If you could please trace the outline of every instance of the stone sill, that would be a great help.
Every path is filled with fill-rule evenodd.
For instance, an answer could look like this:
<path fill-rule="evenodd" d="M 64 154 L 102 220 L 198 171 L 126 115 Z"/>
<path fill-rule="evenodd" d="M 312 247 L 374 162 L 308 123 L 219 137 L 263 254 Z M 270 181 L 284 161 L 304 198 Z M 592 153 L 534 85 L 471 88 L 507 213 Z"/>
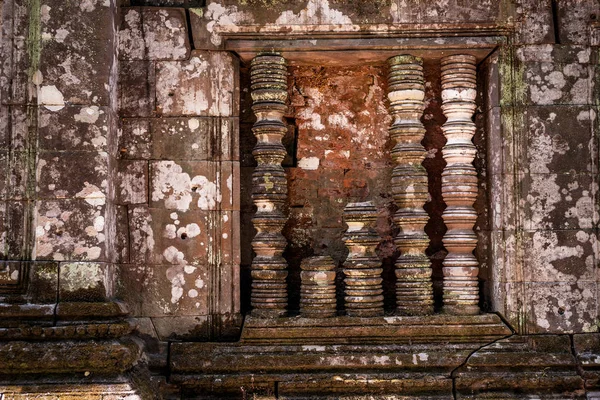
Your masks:
<path fill-rule="evenodd" d="M 457 316 L 439 314 L 428 316 L 398 316 L 367 318 L 340 316 L 331 318 L 316 319 L 299 317 L 264 319 L 246 317 L 242 331 L 241 344 L 367 344 L 395 343 L 470 342 L 489 342 L 512 334 L 511 329 L 495 314 L 485 314 L 473 316 Z"/>

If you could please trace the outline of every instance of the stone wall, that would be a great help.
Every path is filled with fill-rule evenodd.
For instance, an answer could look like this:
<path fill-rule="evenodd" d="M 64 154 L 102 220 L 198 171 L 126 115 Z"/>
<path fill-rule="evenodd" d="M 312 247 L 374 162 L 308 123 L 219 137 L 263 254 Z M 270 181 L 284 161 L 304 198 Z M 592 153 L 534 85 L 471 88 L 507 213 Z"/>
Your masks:
<path fill-rule="evenodd" d="M 181 8 L 126 7 L 121 9 L 119 52 L 119 113 L 121 125 L 118 144 L 117 199 L 122 218 L 118 233 L 122 276 L 121 287 L 124 298 L 132 308 L 132 316 L 138 317 L 142 332 L 162 340 L 187 337 L 207 339 L 238 334 L 235 329 L 239 324 L 239 222 L 240 214 L 238 132 L 238 61 L 233 55 L 222 51 L 191 51 L 185 10 Z"/>
<path fill-rule="evenodd" d="M 236 341 L 240 336 L 244 314 L 249 312 L 252 223 L 253 122 L 248 61 L 261 45 L 294 53 L 289 72 L 288 135 L 283 139 L 289 154 L 284 162 L 289 184 L 289 221 L 284 231 L 288 244 L 290 310 L 298 308 L 299 261 L 310 255 L 331 255 L 339 267 L 346 257 L 342 211 L 347 202 L 374 200 L 378 208 L 379 254 L 383 260 L 387 311 L 394 309 L 394 225 L 389 183 L 391 167 L 384 57 L 417 49 L 425 59 L 426 109 L 423 118 L 431 198 L 426 205 L 437 310 L 441 307 L 441 263 L 444 258 L 441 183 L 443 136 L 438 59 L 450 48 L 487 49 L 478 66 L 476 161 L 480 192 L 476 205 L 482 310 L 499 313 L 516 335 L 478 352 L 460 354 L 461 360 L 495 377 L 495 352 L 560 353 L 573 377 L 563 397 L 592 396 L 598 389 L 597 376 L 586 368 L 597 367 L 600 287 L 599 111 L 600 3 L 592 0 L 375 1 L 309 0 L 65 0 L 0 0 L 0 359 L 0 383 L 30 385 L 25 391 L 102 397 L 108 392 L 137 396 L 125 381 L 134 382 L 142 399 L 159 390 L 165 397 L 181 398 L 180 388 L 167 379 L 174 367 L 169 349 L 175 341 Z M 469 398 L 480 382 L 458 367 L 447 372 L 453 397 Z M 0 386 L 0 398 L 17 398 L 15 386 Z M 42 374 L 58 374 L 45 383 L 61 386 L 32 386 Z M 102 386 L 65 386 L 85 378 Z M 456 387 L 460 374 L 474 380 Z M 533 368 L 547 368 L 541 359 Z"/>
<path fill-rule="evenodd" d="M 107 301 L 114 296 L 116 278 L 115 249 L 116 210 L 112 177 L 116 162 L 116 83 L 117 77 L 116 46 L 116 6 L 104 1 L 66 2 L 59 7 L 50 2 L 3 1 L 1 92 L 2 133 L 2 251 L 3 264 L 2 285 L 23 287 L 0 295 L 8 303 L 24 301 L 36 305 L 86 301 Z"/>

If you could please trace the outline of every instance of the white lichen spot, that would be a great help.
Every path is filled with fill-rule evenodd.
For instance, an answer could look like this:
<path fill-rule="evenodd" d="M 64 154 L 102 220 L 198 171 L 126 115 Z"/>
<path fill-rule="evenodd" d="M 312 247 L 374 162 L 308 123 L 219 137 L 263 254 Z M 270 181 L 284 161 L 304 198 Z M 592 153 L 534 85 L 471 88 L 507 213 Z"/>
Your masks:
<path fill-rule="evenodd" d="M 55 40 L 60 43 L 63 43 L 68 35 L 70 34 L 70 31 L 67 30 L 62 28 L 58 28 L 60 29 L 57 29 L 55 34 L 54 37 Z"/>
<path fill-rule="evenodd" d="M 40 18 L 42 23 L 47 24 L 50 20 L 51 16 L 50 15 L 51 7 L 46 4 L 42 4 L 40 8 Z"/>
<path fill-rule="evenodd" d="M 314 351 L 321 352 L 326 350 L 326 348 L 325 346 L 313 345 L 303 345 L 302 348 L 303 351 Z"/>
<path fill-rule="evenodd" d="M 38 98 L 38 104 L 42 105 L 46 108 L 51 111 L 58 111 L 65 107 L 64 97 L 63 94 L 59 91 L 55 85 L 49 85 L 47 86 L 42 86 L 39 91 Z"/>
<path fill-rule="evenodd" d="M 374 356 L 374 364 L 379 365 L 385 365 L 390 362 L 390 357 L 388 356 Z"/>
<path fill-rule="evenodd" d="M 172 280 L 171 297 L 171 303 L 176 304 L 183 295 L 183 289 L 182 287 L 178 285 L 173 283 L 173 281 Z"/>
<path fill-rule="evenodd" d="M 165 200 L 164 204 L 166 209 L 176 209 L 182 211 L 187 211 L 192 200 L 191 189 L 191 180 L 189 174 L 183 172 L 182 167 L 172 161 L 156 162 L 155 167 L 153 183 L 152 201 Z"/>
<path fill-rule="evenodd" d="M 84 187 L 81 191 L 75 194 L 75 198 L 83 198 L 89 204 L 93 206 L 100 206 L 104 205 L 106 201 L 106 197 L 104 193 L 96 186 L 85 182 Z"/>
<path fill-rule="evenodd" d="M 164 234 L 163 232 L 163 237 L 170 239 L 174 239 L 178 236 L 177 235 L 176 229 L 177 231 L 176 225 L 172 224 L 167 224 L 165 227 Z"/>
<path fill-rule="evenodd" d="M 195 193 L 199 195 L 199 198 L 197 203 L 198 207 L 202 210 L 207 210 L 216 208 L 216 202 L 221 202 L 221 194 L 216 183 L 209 180 L 204 176 L 198 175 L 193 178 L 191 182 L 192 187 L 196 187 Z"/>
<path fill-rule="evenodd" d="M 94 221 L 93 225 L 95 230 L 98 232 L 100 232 L 104 230 L 105 220 L 103 216 L 97 216 L 94 220 Z"/>
<path fill-rule="evenodd" d="M 183 226 L 178 229 L 177 228 L 176 236 L 181 237 L 186 237 L 182 235 L 185 234 L 188 238 L 192 238 L 198 236 L 201 232 L 201 230 L 199 226 L 195 223 L 190 223 L 192 224 L 187 224 L 184 228 Z"/>
<path fill-rule="evenodd" d="M 200 124 L 200 121 L 196 118 L 190 118 L 192 119 L 188 120 L 188 126 L 191 130 L 195 130 L 199 128 Z"/>
<path fill-rule="evenodd" d="M 186 264 L 183 252 L 179 251 L 176 247 L 172 246 L 169 246 L 168 248 L 164 250 L 163 255 L 166 261 L 172 264 L 178 265 L 182 265 Z"/>
<path fill-rule="evenodd" d="M 578 121 L 591 121 L 595 120 L 596 116 L 595 110 L 591 109 L 589 110 L 583 110 L 578 113 L 577 118 Z"/>
<path fill-rule="evenodd" d="M 157 201 L 164 199 L 165 208 L 170 209 L 176 209 L 182 211 L 187 211 L 193 199 L 192 193 L 199 196 L 197 203 L 198 207 L 203 210 L 213 209 L 216 207 L 216 203 L 221 201 L 221 194 L 217 184 L 200 175 L 190 178 L 189 174 L 183 172 L 182 167 L 172 161 L 156 162 L 155 167 L 153 183 L 152 201 Z"/>
<path fill-rule="evenodd" d="M 302 10 L 297 14 L 290 10 L 283 12 L 274 23 L 278 25 L 305 25 L 309 24 L 316 25 L 351 25 L 352 23 L 351 19 L 340 11 L 331 8 L 328 0 L 309 0 L 305 9 Z"/>
<path fill-rule="evenodd" d="M 180 300 L 184 293 L 185 277 L 183 272 L 183 268 L 180 264 L 179 266 L 174 266 L 167 269 L 166 274 L 167 279 L 171 282 L 171 303 L 176 304 Z"/>
<path fill-rule="evenodd" d="M 299 167 L 306 170 L 317 170 L 319 166 L 320 162 L 319 158 L 317 157 L 302 157 L 298 162 L 298 167 Z"/>
<path fill-rule="evenodd" d="M 19 277 L 19 270 L 15 270 L 11 272 L 10 279 L 13 281 L 18 281 Z"/>
<path fill-rule="evenodd" d="M 79 113 L 73 117 L 76 121 L 91 124 L 95 123 L 103 112 L 99 108 L 98 106 L 92 106 L 88 107 L 82 107 Z"/>
<path fill-rule="evenodd" d="M 187 274 L 191 274 L 195 272 L 197 268 L 197 267 L 192 266 L 190 265 L 186 265 L 184 268 L 184 272 Z"/>
<path fill-rule="evenodd" d="M 82 11 L 90 12 L 94 11 L 95 7 L 95 3 L 94 0 L 81 0 L 80 3 L 80 7 Z"/>
<path fill-rule="evenodd" d="M 536 104 L 551 104 L 555 101 L 559 100 L 563 95 L 563 89 L 566 84 L 566 81 L 562 72 L 558 71 L 554 71 L 543 75 L 543 78 L 532 73 L 527 73 L 527 78 L 533 82 L 529 85 L 529 89 L 532 102 Z"/>
<path fill-rule="evenodd" d="M 206 29 L 210 34 L 210 39 L 213 44 L 217 46 L 221 44 L 222 39 L 218 32 L 221 27 L 230 27 L 234 28 L 245 22 L 249 23 L 253 22 L 252 14 L 239 11 L 235 5 L 225 7 L 217 2 L 211 2 L 206 8 L 204 12 L 204 18 L 209 21 L 206 25 Z"/>
<path fill-rule="evenodd" d="M 36 237 L 41 237 L 45 235 L 46 231 L 44 227 L 42 226 L 37 226 L 36 229 Z"/>

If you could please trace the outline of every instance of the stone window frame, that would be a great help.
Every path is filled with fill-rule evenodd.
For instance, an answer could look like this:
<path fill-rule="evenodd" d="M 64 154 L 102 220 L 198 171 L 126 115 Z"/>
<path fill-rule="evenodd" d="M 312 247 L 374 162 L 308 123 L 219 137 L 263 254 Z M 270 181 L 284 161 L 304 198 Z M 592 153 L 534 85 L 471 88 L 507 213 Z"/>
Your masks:
<path fill-rule="evenodd" d="M 408 54 L 426 59 L 438 59 L 451 54 L 471 54 L 477 56 L 478 68 L 478 77 L 484 90 L 481 101 L 486 107 L 484 111 L 486 138 L 488 201 L 502 200 L 499 209 L 490 206 L 488 218 L 490 229 L 482 236 L 478 231 L 479 243 L 475 254 L 488 253 L 485 262 L 487 282 L 483 295 L 483 304 L 489 303 L 484 311 L 498 312 L 521 329 L 515 305 L 522 297 L 517 290 L 509 290 L 507 285 L 517 276 L 522 275 L 522 255 L 517 242 L 514 246 L 504 246 L 507 240 L 522 241 L 519 235 L 508 235 L 505 231 L 515 232 L 520 224 L 515 195 L 519 192 L 519 184 L 510 172 L 515 171 L 521 139 L 518 131 L 513 129 L 518 112 L 518 91 L 513 90 L 517 79 L 511 72 L 513 56 L 509 46 L 512 33 L 510 29 L 484 26 L 468 26 L 434 30 L 398 30 L 374 37 L 359 37 L 353 32 L 319 32 L 315 39 L 292 35 L 285 39 L 279 34 L 249 27 L 238 27 L 234 32 L 221 28 L 222 49 L 236 54 L 242 62 L 249 63 L 252 58 L 262 52 L 275 51 L 287 60 L 289 65 L 315 65 L 330 66 L 367 63 L 384 64 L 389 57 L 401 54 Z M 492 162 L 492 149 L 499 162 Z"/>

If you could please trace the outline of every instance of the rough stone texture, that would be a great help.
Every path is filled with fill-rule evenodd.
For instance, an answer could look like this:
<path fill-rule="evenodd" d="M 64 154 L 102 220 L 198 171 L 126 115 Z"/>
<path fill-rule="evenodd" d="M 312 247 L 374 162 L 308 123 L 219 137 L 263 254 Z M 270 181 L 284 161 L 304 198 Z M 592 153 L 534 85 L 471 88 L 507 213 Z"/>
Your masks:
<path fill-rule="evenodd" d="M 105 301 L 110 299 L 113 295 L 112 288 L 115 278 L 114 269 L 111 264 L 95 263 L 81 263 L 73 262 L 71 263 L 60 263 L 59 270 L 59 301 L 63 302 L 72 301 Z"/>
<path fill-rule="evenodd" d="M 122 122 L 122 129 L 120 133 L 119 144 L 120 158 L 125 159 L 144 159 L 206 161 L 219 161 L 238 160 L 238 127 L 236 118 L 190 117 L 185 118 L 133 119 L 125 118 Z"/>
<path fill-rule="evenodd" d="M 178 62 L 174 61 L 161 61 L 156 63 L 156 98 L 157 114 L 165 116 L 236 116 L 238 108 L 236 98 L 236 83 L 237 59 L 231 54 L 224 52 L 203 52 L 197 51 L 187 60 Z"/>
<path fill-rule="evenodd" d="M 476 398 L 527 398 L 532 395 L 539 396 L 543 398 L 583 398 L 585 392 L 582 378 L 577 372 L 575 358 L 570 349 L 570 337 L 563 335 L 550 336 L 542 335 L 528 337 L 514 336 L 500 340 L 474 352 L 464 365 L 455 371 L 456 381 L 456 398 L 463 399 Z M 503 376 L 501 373 L 509 368 L 515 372 Z M 555 397 L 558 392 L 560 396 Z"/>
<path fill-rule="evenodd" d="M 297 398 L 331 397 L 506 398 L 600 398 L 598 382 L 599 260 L 599 87 L 600 4 L 592 0 L 447 1 L 235 0 L 67 0 L 0 0 L 0 361 L 0 398 L 196 398 L 209 394 L 248 398 L 257 395 Z M 284 52 L 290 63 L 283 166 L 287 169 L 290 220 L 283 232 L 289 244 L 284 254 L 290 265 L 289 294 L 291 312 L 299 309 L 300 261 L 309 256 L 330 254 L 338 268 L 345 260 L 342 211 L 346 203 L 373 200 L 378 210 L 377 231 L 383 237 L 376 252 L 383 258 L 384 310 L 395 310 L 393 262 L 398 255 L 393 243 L 390 149 L 384 59 L 416 51 L 424 60 L 425 84 L 424 141 L 430 198 L 425 206 L 436 310 L 440 309 L 444 226 L 441 187 L 442 158 L 440 57 L 465 52 L 478 56 L 474 145 L 478 187 L 476 233 L 482 310 L 498 311 L 517 334 L 511 336 L 504 323 L 481 323 L 493 313 L 453 322 L 438 314 L 415 324 L 386 315 L 380 321 L 328 318 L 330 325 L 296 317 L 266 322 L 263 328 L 246 322 L 241 343 L 173 343 L 177 341 L 238 340 L 242 324 L 241 309 L 249 306 L 252 227 L 251 175 L 254 168 L 250 76 L 243 62 L 255 55 L 257 48 Z M 374 338 L 393 329 L 395 342 Z M 343 293 L 342 276 L 337 274 L 338 301 Z M 135 380 L 137 388 L 115 383 Z"/>
<path fill-rule="evenodd" d="M 190 50 L 185 13 L 184 9 L 166 8 L 134 7 L 136 8 L 121 8 L 121 18 L 119 30 L 119 57 L 123 60 L 184 60 L 188 58 Z"/>
<path fill-rule="evenodd" d="M 155 109 L 156 96 L 155 79 L 155 62 L 139 60 L 123 60 L 120 62 L 119 77 L 119 109 L 120 115 L 127 117 L 147 117 L 151 116 Z"/>
<path fill-rule="evenodd" d="M 228 335 L 232 327 L 239 326 L 238 272 L 239 254 L 235 244 L 239 241 L 239 183 L 237 101 L 237 58 L 225 52 L 190 52 L 185 9 L 179 8 L 130 7 L 122 9 L 120 26 L 119 101 L 120 126 L 116 154 L 118 159 L 115 177 L 115 201 L 125 207 L 117 212 L 117 233 L 121 244 L 118 249 L 120 278 L 115 292 L 131 306 L 131 315 L 154 324 L 146 339 L 151 337 L 165 348 L 169 338 L 207 339 L 216 335 Z M 193 6 L 187 2 L 163 4 L 159 5 Z M 150 352 L 157 357 L 166 357 L 166 353 Z"/>
<path fill-rule="evenodd" d="M 508 17 L 511 6 L 510 2 L 488 0 L 476 3 L 467 3 L 460 1 L 446 1 L 427 3 L 416 1 L 393 1 L 379 0 L 366 4 L 362 2 L 347 2 L 340 0 L 324 0 L 280 1 L 248 0 L 240 2 L 233 0 L 208 0 L 204 9 L 191 9 L 190 14 L 195 48 L 221 48 L 225 41 L 223 37 L 229 33 L 245 32 L 281 36 L 301 36 L 309 33 L 334 32 L 339 35 L 363 30 L 376 35 L 384 36 L 399 29 L 413 29 L 412 25 L 418 23 L 427 26 L 439 26 L 445 23 L 453 24 L 458 21 L 464 24 L 494 25 L 503 22 Z M 256 6 L 268 6 L 269 12 L 260 12 L 261 8 Z"/>
<path fill-rule="evenodd" d="M 81 400 L 85 399 L 94 400 L 113 400 L 120 399 L 141 400 L 141 398 L 132 385 L 122 383 L 106 384 L 98 383 L 83 386 L 71 384 L 39 385 L 7 385 L 0 387 L 0 391 L 6 400 L 28 400 L 32 398 L 42 398 L 47 397 L 49 392 L 56 398 L 76 399 Z"/>

